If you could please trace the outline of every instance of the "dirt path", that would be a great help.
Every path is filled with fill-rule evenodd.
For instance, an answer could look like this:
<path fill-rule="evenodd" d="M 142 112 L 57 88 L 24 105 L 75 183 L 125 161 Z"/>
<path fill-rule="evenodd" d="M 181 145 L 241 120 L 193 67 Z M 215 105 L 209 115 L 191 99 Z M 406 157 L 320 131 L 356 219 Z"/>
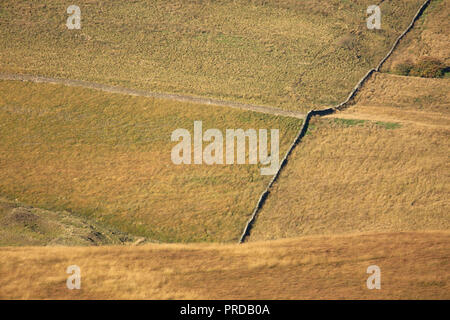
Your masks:
<path fill-rule="evenodd" d="M 214 99 L 175 94 L 162 93 L 136 89 L 114 86 L 84 81 L 58 78 L 50 78 L 38 76 L 20 74 L 0 73 L 0 80 L 30 81 L 31 82 L 41 83 L 62 84 L 68 86 L 74 86 L 98 90 L 107 92 L 147 97 L 173 100 L 183 102 L 194 103 L 218 106 L 227 107 L 280 116 L 285 116 L 303 119 L 306 115 L 300 112 L 284 110 L 272 107 L 264 106 Z"/>
<path fill-rule="evenodd" d="M 324 116 L 324 118 L 335 118 L 340 119 L 357 120 L 372 121 L 391 122 L 406 123 L 434 128 L 448 128 L 448 125 L 431 124 L 424 121 L 417 121 L 395 117 L 391 117 L 383 115 L 376 115 L 369 113 L 361 113 L 358 112 L 354 113 L 341 113 Z"/>
<path fill-rule="evenodd" d="M 444 129 L 450 129 L 450 116 L 447 115 L 440 112 L 436 112 L 413 110 L 399 110 L 396 108 L 388 107 L 366 106 L 357 104 L 352 106 L 352 110 L 347 110 L 324 116 L 324 118 L 334 118 L 356 120 L 391 122 L 407 124 L 431 128 Z"/>

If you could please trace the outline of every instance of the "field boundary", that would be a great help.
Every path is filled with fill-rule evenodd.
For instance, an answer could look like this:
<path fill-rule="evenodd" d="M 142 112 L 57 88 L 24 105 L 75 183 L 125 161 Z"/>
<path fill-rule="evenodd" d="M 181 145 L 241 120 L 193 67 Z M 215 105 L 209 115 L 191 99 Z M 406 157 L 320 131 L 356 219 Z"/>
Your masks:
<path fill-rule="evenodd" d="M 145 90 L 128 88 L 119 86 L 113 86 L 97 83 L 79 80 L 46 77 L 22 74 L 4 73 L 0 72 L 0 80 L 13 81 L 26 81 L 40 83 L 60 84 L 68 86 L 80 87 L 90 89 L 98 90 L 110 93 L 115 93 L 152 98 L 163 99 L 181 102 L 193 103 L 226 107 L 261 113 L 304 119 L 305 113 L 281 109 L 273 107 L 250 104 L 223 100 L 186 95 L 165 93 L 149 91 Z"/>
<path fill-rule="evenodd" d="M 239 242 L 240 243 L 244 242 L 246 237 L 247 237 L 260 210 L 263 206 L 270 192 L 270 189 L 279 176 L 282 169 L 287 165 L 289 155 L 291 154 L 293 150 L 300 142 L 305 135 L 306 134 L 311 117 L 317 115 L 326 115 L 334 113 L 333 107 L 328 109 L 318 110 L 312 110 L 308 112 L 305 118 L 301 128 L 295 139 L 289 148 L 282 160 L 279 168 L 259 198 L 256 206 L 253 211 L 251 216 L 247 223 L 241 236 Z"/>
<path fill-rule="evenodd" d="M 291 154 L 293 150 L 301 141 L 308 129 L 311 117 L 316 115 L 321 116 L 332 114 L 347 107 L 350 102 L 360 90 L 365 82 L 370 78 L 373 73 L 378 72 L 383 65 L 392 54 L 399 44 L 401 40 L 413 27 L 417 20 L 421 17 L 432 0 L 426 0 L 419 9 L 408 26 L 396 40 L 390 50 L 382 59 L 376 67 L 369 70 L 360 80 L 344 101 L 333 107 L 317 110 L 310 110 L 307 114 L 300 130 L 294 141 L 286 153 L 281 163 L 279 168 L 261 195 L 250 218 L 247 222 L 239 240 L 239 243 L 243 243 L 250 234 L 250 232 L 255 221 L 266 200 L 270 193 L 270 189 L 279 176 L 282 170 L 287 163 L 289 155 Z"/>
<path fill-rule="evenodd" d="M 270 189 L 279 177 L 282 171 L 286 165 L 289 157 L 294 149 L 301 141 L 306 134 L 312 117 L 329 115 L 346 108 L 365 83 L 375 72 L 379 72 L 381 68 L 398 46 L 401 40 L 414 26 L 417 21 L 423 14 L 432 0 L 426 0 L 419 8 L 408 27 L 398 36 L 388 53 L 384 56 L 376 67 L 369 70 L 359 81 L 344 101 L 332 107 L 316 110 L 313 109 L 306 113 L 294 111 L 285 110 L 273 107 L 250 104 L 196 96 L 177 94 L 163 93 L 103 84 L 80 80 L 76 80 L 29 75 L 0 72 L 0 80 L 13 81 L 26 81 L 40 83 L 46 83 L 87 88 L 106 92 L 161 99 L 190 103 L 196 103 L 206 105 L 212 105 L 268 114 L 303 119 L 302 125 L 294 140 L 285 154 L 276 173 L 275 173 L 267 186 L 261 194 L 253 211 L 239 239 L 239 243 L 243 243 L 249 235 L 253 225 L 256 220 L 258 215 L 270 193 Z"/>

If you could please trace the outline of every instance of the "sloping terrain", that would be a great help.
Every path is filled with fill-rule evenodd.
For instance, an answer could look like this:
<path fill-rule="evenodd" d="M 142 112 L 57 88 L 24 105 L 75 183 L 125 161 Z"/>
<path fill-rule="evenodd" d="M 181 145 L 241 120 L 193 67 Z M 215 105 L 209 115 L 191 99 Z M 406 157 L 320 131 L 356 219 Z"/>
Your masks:
<path fill-rule="evenodd" d="M 449 79 L 427 79 L 380 74 L 375 74 L 356 98 L 356 104 L 339 113 L 312 121 L 308 134 L 294 151 L 288 165 L 281 174 L 257 219 L 249 240 L 275 239 L 315 234 L 333 234 L 374 231 L 443 230 L 450 229 L 450 200 L 450 168 L 448 157 L 450 131 L 449 96 Z"/>
<path fill-rule="evenodd" d="M 448 129 L 450 125 L 450 79 L 433 79 L 414 77 L 408 77 L 381 73 L 377 73 L 368 81 L 366 86 L 357 96 L 355 100 L 355 104 L 343 111 L 329 117 L 335 118 L 350 119 L 363 119 L 375 121 L 394 122 L 402 121 L 400 122 L 422 127 Z"/>
<path fill-rule="evenodd" d="M 400 44 L 391 57 L 384 66 L 382 71 L 392 71 L 397 64 L 407 61 L 413 62 L 417 62 L 420 58 L 425 56 L 439 59 L 448 66 L 450 66 L 450 48 L 448 44 L 448 31 L 450 28 L 450 22 L 448 18 L 450 11 L 450 0 L 433 0 L 430 4 L 425 13 L 404 40 Z"/>
<path fill-rule="evenodd" d="M 449 232 L 393 233 L 342 236 L 314 237 L 238 245 L 159 245 L 151 244 L 138 247 L 119 247 L 115 246 L 78 248 L 42 248 L 36 247 L 0 248 L 2 259 L 0 266 L 0 298 L 69 299 L 280 299 L 450 299 L 450 290 L 448 244 L 450 240 Z M 81 290 L 70 290 L 66 289 L 67 267 L 76 264 L 81 269 Z M 381 271 L 381 290 L 367 290 L 366 281 L 370 275 L 365 272 L 370 265 L 378 265 Z"/>
<path fill-rule="evenodd" d="M 142 244 L 146 239 L 131 236 L 127 234 L 109 229 L 65 211 L 55 212 L 21 204 L 14 201 L 10 201 L 0 198 L 0 246 L 81 246 L 104 245 L 132 244 L 138 241 Z"/>
<path fill-rule="evenodd" d="M 373 231 L 445 230 L 450 229 L 450 201 L 448 197 L 450 184 L 448 155 L 450 131 L 448 127 L 442 128 L 425 127 L 409 123 L 330 119 L 314 121 L 307 136 L 293 153 L 289 163 L 274 186 L 269 197 L 259 215 L 251 234 L 250 240 L 276 239 L 316 234 L 337 234 Z"/>
<path fill-rule="evenodd" d="M 386 107 L 397 110 L 399 115 L 403 114 L 407 115 L 412 111 L 424 111 L 423 114 L 432 114 L 439 115 L 444 118 L 450 116 L 450 79 L 431 79 L 415 77 L 406 77 L 381 73 L 377 73 L 369 80 L 367 84 L 357 97 L 355 103 L 357 107 L 362 105 L 376 107 Z M 347 112 L 352 112 L 353 106 L 344 111 Z M 384 113 L 380 111 L 380 115 Z"/>
<path fill-rule="evenodd" d="M 304 140 L 295 148 L 268 197 L 245 244 L 146 244 L 142 246 L 60 247 L 0 247 L 0 299 L 381 299 L 450 299 L 449 247 L 450 241 L 450 165 L 448 159 L 450 124 L 448 79 L 427 79 L 375 73 L 364 85 L 349 109 L 326 117 L 313 119 Z M 192 129 L 193 120 L 202 120 L 205 128 L 280 128 L 282 156 L 302 124 L 301 120 L 188 103 L 121 95 L 56 85 L 0 81 L 0 195 L 19 201 L 0 200 L 0 245 L 87 244 L 126 244 L 137 235 L 168 242 L 207 241 L 236 241 L 269 177 L 261 177 L 258 166 L 174 166 L 170 159 L 170 133 L 177 128 Z M 81 2 L 83 30 L 68 33 L 64 25 L 66 5 L 52 0 L 44 4 L 5 0 L 0 6 L 0 26 L 8 32 L 0 34 L 0 71 L 78 79 L 167 92 L 175 92 L 264 104 L 300 111 L 342 101 L 359 78 L 380 59 L 423 1 L 382 1 L 383 30 L 369 32 L 365 27 L 365 11 L 370 1 L 189 1 L 155 1 L 149 7 L 141 1 L 99 3 L 95 1 Z M 398 55 L 389 59 L 383 70 L 390 72 L 402 58 L 416 60 L 429 55 L 448 62 L 445 34 L 439 30 L 439 19 L 444 20 L 449 1 L 434 1 L 418 23 L 419 29 L 402 40 Z M 66 267 L 75 264 L 81 267 L 82 290 L 66 289 Z M 381 290 L 368 290 L 366 284 L 370 264 L 381 268 Z M 19 202 L 32 204 L 49 210 L 27 207 Z"/>
<path fill-rule="evenodd" d="M 377 73 L 371 77 L 362 91 L 358 93 L 354 102 L 355 105 L 334 116 L 345 118 L 374 119 L 391 121 L 396 119 L 419 125 L 448 127 L 450 123 L 450 82 L 449 78 L 420 78 L 416 76 L 401 76 L 384 73 Z M 448 46 L 448 36 L 446 32 L 449 21 L 443 17 L 448 17 L 450 13 L 450 4 L 448 0 L 432 1 L 429 7 L 416 23 L 414 27 L 403 39 L 381 70 L 388 73 L 396 72 L 396 66 L 407 61 L 413 64 L 425 58 L 431 58 L 440 60 L 444 66 L 450 66 L 450 50 Z"/>
<path fill-rule="evenodd" d="M 92 81 L 165 92 L 191 94 L 266 105 L 304 111 L 317 106 L 334 104 L 343 100 L 358 80 L 384 56 L 396 37 L 403 31 L 423 0 L 406 0 L 385 1 L 381 4 L 382 16 L 382 30 L 369 30 L 366 25 L 367 7 L 374 4 L 371 0 L 348 1 L 288 0 L 250 1 L 246 0 L 200 1 L 93 1 L 81 0 L 77 2 L 81 12 L 81 30 L 69 30 L 66 26 L 68 3 L 55 0 L 40 2 L 5 0 L 0 5 L 0 71 Z"/>
<path fill-rule="evenodd" d="M 342 111 L 321 119 L 313 120 L 306 137 L 294 151 L 287 166 L 274 186 L 255 223 L 250 240 L 274 239 L 316 234 L 338 234 L 358 232 L 423 230 L 448 230 L 450 226 L 450 200 L 450 167 L 448 159 L 450 128 L 450 80 L 399 76 L 375 72 L 354 99 L 354 104 Z M 430 12 L 419 20 L 419 24 L 428 19 L 436 20 L 440 14 L 439 1 Z M 406 43 L 411 40 L 409 33 L 405 38 Z"/>
<path fill-rule="evenodd" d="M 250 214 L 255 200 L 270 178 L 260 174 L 260 165 L 245 164 L 223 165 L 192 164 L 177 165 L 172 162 L 171 150 L 178 143 L 170 141 L 172 132 L 182 127 L 193 135 L 194 120 L 203 121 L 203 132 L 210 128 L 217 128 L 225 134 L 226 129 L 268 129 L 270 142 L 270 129 L 280 129 L 280 156 L 284 153 L 297 132 L 302 120 L 218 107 L 108 93 L 88 89 L 13 81 L 0 81 L 0 193 L 9 199 L 15 199 L 33 206 L 55 211 L 70 211 L 103 223 L 121 231 L 165 242 L 202 241 L 237 241 L 243 225 Z"/>

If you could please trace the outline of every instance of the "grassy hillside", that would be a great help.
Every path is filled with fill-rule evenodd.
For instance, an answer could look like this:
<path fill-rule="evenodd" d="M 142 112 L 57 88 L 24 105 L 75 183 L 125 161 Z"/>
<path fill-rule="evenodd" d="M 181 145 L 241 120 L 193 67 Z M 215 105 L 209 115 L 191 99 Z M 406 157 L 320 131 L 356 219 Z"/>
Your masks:
<path fill-rule="evenodd" d="M 314 234 L 330 234 L 365 231 L 447 230 L 450 226 L 450 202 L 448 198 L 450 182 L 448 157 L 450 128 L 449 79 L 431 79 L 401 76 L 377 72 L 370 78 L 356 97 L 353 105 L 341 112 L 313 122 L 306 138 L 295 150 L 287 168 L 282 174 L 258 218 L 250 239 L 255 240 Z M 439 38 L 436 28 L 441 12 L 447 10 L 441 6 L 446 2 L 435 1 L 418 24 L 419 34 L 429 34 Z M 417 29 L 413 30 L 401 43 L 399 54 L 388 60 L 389 64 L 403 54 L 407 44 L 417 40 Z M 434 49 L 446 50 L 440 41 L 425 42 L 424 46 L 437 44 Z M 412 50 L 411 55 L 419 59 L 423 52 Z"/>
<path fill-rule="evenodd" d="M 303 238 L 269 242 L 261 242 L 242 245 L 148 245 L 137 247 L 124 247 L 52 248 L 27 247 L 15 248 L 0 248 L 2 259 L 0 266 L 0 298 L 69 299 L 276 299 L 450 299 L 450 289 L 448 247 L 450 236 L 449 232 L 428 232 L 424 233 L 393 233 Z M 66 268 L 74 263 L 81 268 L 81 290 L 70 290 L 66 289 Z M 369 276 L 366 272 L 369 265 L 378 265 L 381 270 L 381 290 L 367 290 L 366 281 Z"/>
<path fill-rule="evenodd" d="M 367 0 L 350 1 L 334 0 L 327 1 L 309 0 L 280 0 L 166 1 L 93 1 L 81 0 L 76 3 L 81 9 L 81 30 L 68 30 L 65 24 L 68 16 L 66 9 L 73 2 L 54 0 L 45 1 L 4 0 L 0 5 L 0 71 L 14 72 L 86 80 L 161 91 L 205 96 L 270 105 L 293 110 L 308 110 L 312 107 L 333 104 L 342 101 L 358 80 L 384 56 L 397 37 L 406 27 L 423 0 L 407 0 L 385 1 L 381 4 L 382 14 L 382 30 L 368 30 L 366 26 L 366 8 L 374 2 Z"/>
<path fill-rule="evenodd" d="M 177 128 L 186 128 L 192 133 L 194 120 L 203 120 L 203 131 L 209 128 L 228 129 L 280 129 L 280 158 L 300 128 L 301 120 L 267 115 L 238 110 L 101 92 L 93 90 L 56 85 L 6 81 L 0 81 L 0 191 L 5 197 L 50 210 L 61 211 L 65 210 L 89 217 L 123 231 L 161 241 L 233 241 L 237 240 L 259 194 L 267 184 L 271 176 L 262 176 L 257 165 L 174 165 L 171 159 L 171 150 L 177 143 L 171 141 L 171 133 Z"/>
<path fill-rule="evenodd" d="M 288 165 L 282 173 L 258 217 L 250 238 L 252 240 L 272 239 L 317 234 L 337 234 L 374 231 L 444 230 L 450 229 L 450 202 L 448 198 L 450 182 L 448 157 L 450 130 L 448 126 L 435 127 L 400 121 L 394 122 L 368 121 L 357 119 L 316 119 L 304 140 L 294 151 Z"/>
<path fill-rule="evenodd" d="M 55 212 L 21 204 L 16 201 L 10 201 L 0 198 L 0 246 L 31 246 L 46 245 L 53 246 L 57 245 L 62 246 L 81 246 L 104 245 L 133 244 L 137 241 L 140 243 L 147 241 L 143 238 L 134 237 L 124 233 L 109 229 L 68 212 Z"/>
<path fill-rule="evenodd" d="M 305 137 L 295 149 L 260 212 L 246 244 L 140 244 L 144 242 L 236 242 L 270 176 L 261 176 L 258 165 L 173 165 L 170 155 L 174 142 L 169 138 L 175 129 L 185 128 L 192 132 L 194 120 L 202 120 L 204 129 L 280 129 L 280 154 L 281 158 L 302 124 L 302 120 L 213 106 L 109 93 L 79 87 L 0 80 L 0 299 L 450 299 L 449 247 L 450 239 L 450 164 L 448 158 L 450 128 L 449 79 L 424 79 L 376 72 L 357 95 L 353 106 L 329 117 L 313 119 Z M 382 1 L 382 30 L 373 31 L 366 29 L 366 9 L 373 1 L 312 0 L 130 1 L 81 0 L 82 30 L 66 30 L 68 1 L 1 1 L 0 6 L 0 71 L 77 79 L 164 92 L 181 93 L 254 103 L 301 111 L 341 102 L 358 80 L 384 56 L 398 34 L 404 30 L 423 0 Z M 433 56 L 448 64 L 449 52 L 446 32 L 449 0 L 435 0 L 382 70 L 391 74 L 399 63 Z M 81 266 L 82 290 L 66 289 L 67 266 Z M 381 267 L 381 290 L 367 290 L 367 269 L 371 264 Z"/>
<path fill-rule="evenodd" d="M 450 83 L 450 79 L 430 79 L 414 77 L 406 77 L 388 74 L 378 73 L 373 76 L 367 83 L 366 87 L 358 94 L 355 100 L 356 106 L 386 107 L 398 111 L 399 116 L 409 114 L 413 111 L 423 111 L 424 114 L 434 114 L 439 115 L 443 118 L 450 116 Z M 353 106 L 346 111 L 347 113 L 355 108 Z M 385 114 L 379 108 L 379 115 Z"/>
<path fill-rule="evenodd" d="M 415 26 L 401 42 L 398 48 L 384 66 L 382 70 L 393 72 L 398 64 L 408 61 L 415 63 L 423 57 L 431 57 L 436 58 L 443 62 L 448 67 L 450 67 L 450 48 L 448 45 L 448 31 L 450 27 L 450 22 L 448 18 L 450 14 L 450 0 L 433 0 L 423 16 L 419 19 Z"/>

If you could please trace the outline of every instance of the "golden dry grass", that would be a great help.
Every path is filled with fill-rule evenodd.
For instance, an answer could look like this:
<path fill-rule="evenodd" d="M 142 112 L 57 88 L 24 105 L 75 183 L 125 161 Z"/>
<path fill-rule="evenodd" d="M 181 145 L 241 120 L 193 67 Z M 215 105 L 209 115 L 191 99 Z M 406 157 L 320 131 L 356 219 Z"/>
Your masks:
<path fill-rule="evenodd" d="M 356 106 L 365 106 L 389 108 L 393 110 L 398 110 L 397 116 L 401 117 L 402 114 L 406 115 L 411 114 L 411 111 L 425 111 L 421 114 L 428 114 L 438 116 L 444 118 L 450 116 L 450 79 L 434 79 L 413 77 L 409 77 L 379 73 L 375 73 L 364 87 L 358 94 L 355 100 Z M 380 116 L 385 113 L 380 110 L 379 111 Z M 351 111 L 353 106 L 347 109 Z"/>
<path fill-rule="evenodd" d="M 288 165 L 281 174 L 259 215 L 249 240 L 274 239 L 316 234 L 338 234 L 374 231 L 444 230 L 450 229 L 450 199 L 450 165 L 448 156 L 450 131 L 448 127 L 432 127 L 400 122 L 396 123 L 373 122 L 360 120 L 328 119 L 315 119 L 309 133 L 302 142 L 294 151 Z"/>
<path fill-rule="evenodd" d="M 271 176 L 261 176 L 257 165 L 174 165 L 171 160 L 171 148 L 178 143 L 171 141 L 171 132 L 178 128 L 186 128 L 192 133 L 194 120 L 203 120 L 203 128 L 234 129 L 280 129 L 280 158 L 301 126 L 301 120 L 255 113 L 239 110 L 108 93 L 88 89 L 67 87 L 58 85 L 0 81 L 0 192 L 6 197 L 34 206 L 56 211 L 65 210 L 89 217 L 123 231 L 161 241 L 237 241 L 257 198 L 268 182 Z"/>
<path fill-rule="evenodd" d="M 296 148 L 259 216 L 249 242 L 241 246 L 210 244 L 88 247 L 43 247 L 0 248 L 0 299 L 47 299 L 449 299 L 449 162 L 448 82 L 377 74 L 357 98 L 357 106 L 337 115 L 343 119 L 314 119 L 305 140 Z M 154 2 L 150 10 L 139 1 L 100 5 L 96 1 L 83 2 L 83 31 L 67 34 L 64 25 L 66 3 L 2 2 L 0 24 L 5 31 L 0 36 L 0 70 L 66 77 L 172 92 L 180 92 L 282 106 L 291 110 L 341 101 L 359 77 L 381 57 L 422 1 L 383 2 L 384 32 L 366 33 L 363 19 L 367 1 L 303 1 L 280 1 L 241 1 L 209 3 L 201 11 L 198 3 Z M 300 121 L 219 108 L 103 93 L 79 88 L 1 81 L 0 86 L 0 193 L 44 208 L 67 209 L 127 231 L 166 241 L 235 241 L 268 179 L 259 176 L 258 168 L 250 166 L 216 167 L 175 167 L 170 162 L 170 132 L 178 127 L 191 128 L 193 120 L 202 120 L 209 128 L 281 128 L 282 154 L 299 127 Z M 424 19 L 421 37 L 433 48 L 420 54 L 445 54 L 436 23 Z M 67 265 L 78 264 L 82 271 L 82 289 L 70 291 L 65 287 Z M 375 264 L 382 269 L 382 290 L 366 289 L 367 266 Z M 433 1 L 431 14 L 439 13 L 444 1 Z M 304 237 L 263 243 L 256 240 L 301 236 Z"/>
<path fill-rule="evenodd" d="M 441 128 L 445 129 L 450 127 L 450 79 L 435 79 L 401 76 L 382 73 L 376 73 L 371 77 L 363 88 L 357 95 L 353 105 L 343 111 L 326 117 L 349 119 L 364 119 L 373 121 L 394 122 L 398 122 L 415 125 L 421 127 Z"/>
<path fill-rule="evenodd" d="M 90 221 L 71 212 L 61 211 L 56 212 L 42 209 L 22 204 L 16 201 L 10 201 L 0 197 L 0 246 L 38 246 L 55 245 L 78 246 L 109 245 L 131 244 L 137 241 L 144 242 L 147 240 L 141 237 L 134 237 L 131 235 L 108 228 L 94 221 Z"/>
<path fill-rule="evenodd" d="M 41 2 L 21 0 L 3 0 L 0 7 L 0 70 L 4 71 L 70 78 L 169 92 L 191 94 L 281 107 L 286 109 L 301 110 L 342 101 L 357 81 L 385 55 L 395 39 L 406 27 L 423 0 L 384 1 L 381 5 L 383 15 L 382 30 L 368 30 L 366 26 L 366 8 L 374 3 L 370 0 L 347 1 L 337 0 L 322 1 L 314 0 L 282 0 L 166 1 L 102 1 L 80 0 L 75 3 L 81 8 L 82 30 L 68 30 L 65 24 L 68 16 L 65 11 L 71 2 L 55 0 Z"/>
<path fill-rule="evenodd" d="M 450 299 L 449 258 L 448 254 L 450 237 L 449 232 L 416 232 L 412 233 L 390 233 L 319 237 L 306 237 L 298 239 L 235 245 L 148 245 L 137 247 L 44 248 L 40 247 L 0 248 L 2 260 L 0 267 L 0 298 L 5 299 L 229 299 Z M 66 289 L 66 268 L 74 263 L 81 268 L 81 290 L 70 290 Z M 381 270 L 381 290 L 368 290 L 366 286 L 367 275 L 366 270 L 369 265 L 378 265 Z"/>
<path fill-rule="evenodd" d="M 426 56 L 438 58 L 448 66 L 450 65 L 450 48 L 448 44 L 448 31 L 450 28 L 450 22 L 448 18 L 450 14 L 450 0 L 433 0 L 423 15 L 418 21 L 414 27 L 402 41 L 391 57 L 384 66 L 382 70 L 391 70 L 397 64 L 407 61 L 416 62 L 421 58 Z"/>
<path fill-rule="evenodd" d="M 263 209 L 259 215 L 251 236 L 250 240 L 273 239 L 314 234 L 335 234 L 352 232 L 426 230 L 431 229 L 448 230 L 450 226 L 450 204 L 449 197 L 450 191 L 449 168 L 450 100 L 449 79 L 427 79 L 375 73 L 356 96 L 354 104 L 342 111 L 322 119 L 313 120 L 309 133 L 295 150 L 286 168 L 275 185 Z"/>

